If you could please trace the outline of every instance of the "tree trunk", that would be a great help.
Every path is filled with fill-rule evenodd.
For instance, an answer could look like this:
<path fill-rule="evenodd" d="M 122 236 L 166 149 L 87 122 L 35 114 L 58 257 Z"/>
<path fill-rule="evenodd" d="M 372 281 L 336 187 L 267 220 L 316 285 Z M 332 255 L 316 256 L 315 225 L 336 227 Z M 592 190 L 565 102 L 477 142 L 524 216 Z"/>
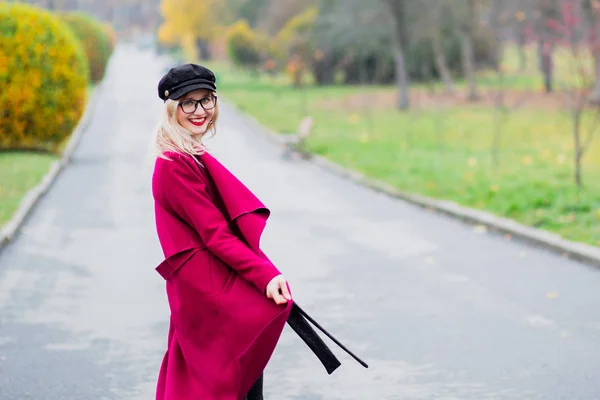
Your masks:
<path fill-rule="evenodd" d="M 497 73 L 500 74 L 502 73 L 502 64 L 504 49 L 504 41 L 502 33 L 502 23 L 501 18 L 504 0 L 494 0 L 492 7 L 491 26 L 495 41 L 494 46 L 494 65 Z"/>
<path fill-rule="evenodd" d="M 312 65 L 312 71 L 317 85 L 331 85 L 335 83 L 335 76 L 336 70 L 335 66 L 336 60 L 332 55 L 323 55 L 322 59 L 315 60 Z"/>
<path fill-rule="evenodd" d="M 600 104 L 600 51 L 596 51 L 594 55 L 595 71 L 595 82 L 589 98 L 590 101 L 595 104 Z"/>
<path fill-rule="evenodd" d="M 454 87 L 450 72 L 447 65 L 446 60 L 440 41 L 439 34 L 436 33 L 432 39 L 432 49 L 434 54 L 434 58 L 437 70 L 441 77 L 446 89 L 447 94 L 454 94 Z"/>
<path fill-rule="evenodd" d="M 543 75 L 545 92 L 550 94 L 553 90 L 553 81 L 552 76 L 553 72 L 552 49 L 550 45 L 545 43 L 543 40 L 538 40 L 538 51 L 539 63 L 541 71 Z"/>
<path fill-rule="evenodd" d="M 577 188 L 582 188 L 582 182 L 581 163 L 582 159 L 583 151 L 581 144 L 581 138 L 580 134 L 581 126 L 581 118 L 582 110 L 573 110 L 573 135 L 575 148 L 574 153 L 574 177 Z"/>
<path fill-rule="evenodd" d="M 521 73 L 525 72 L 527 65 L 527 57 L 525 47 L 526 40 L 525 36 L 525 32 L 521 29 L 518 33 L 517 42 L 518 48 L 519 70 Z"/>
<path fill-rule="evenodd" d="M 397 108 L 401 110 L 408 110 L 410 105 L 408 91 L 409 83 L 408 74 L 406 70 L 405 62 L 405 58 L 403 49 L 399 48 L 395 48 L 396 74 L 397 87 L 398 91 L 397 98 Z"/>
<path fill-rule="evenodd" d="M 462 65 L 463 73 L 468 82 L 468 92 L 467 99 L 470 101 L 474 101 L 478 99 L 477 86 L 476 71 L 474 59 L 473 40 L 474 27 L 476 14 L 475 13 L 475 0 L 468 0 L 468 11 L 466 20 L 461 23 L 460 32 L 459 31 Z"/>
<path fill-rule="evenodd" d="M 401 110 L 407 110 L 410 105 L 408 93 L 409 82 L 408 73 L 406 67 L 406 50 L 408 46 L 408 30 L 406 22 L 406 5 L 405 0 L 388 0 L 385 2 L 389 5 L 390 14 L 393 20 L 392 38 L 393 40 L 393 49 L 395 57 L 395 68 L 398 93 L 397 98 L 397 108 Z"/>
<path fill-rule="evenodd" d="M 200 59 L 204 61 L 211 60 L 211 55 L 210 50 L 209 43 L 207 40 L 203 39 L 197 39 L 196 41 L 196 45 Z"/>
<path fill-rule="evenodd" d="M 473 50 L 471 38 L 469 34 L 461 33 L 461 39 L 460 37 L 461 47 L 461 52 L 463 71 L 464 75 L 468 82 L 468 94 L 467 99 L 470 101 L 474 101 L 478 99 L 477 86 L 476 74 L 475 70 Z"/>

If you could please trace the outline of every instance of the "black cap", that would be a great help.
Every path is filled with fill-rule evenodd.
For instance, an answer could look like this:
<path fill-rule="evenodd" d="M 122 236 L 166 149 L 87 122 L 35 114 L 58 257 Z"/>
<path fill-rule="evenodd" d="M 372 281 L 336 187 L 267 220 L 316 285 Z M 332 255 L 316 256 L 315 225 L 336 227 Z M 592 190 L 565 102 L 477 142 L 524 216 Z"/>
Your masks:
<path fill-rule="evenodd" d="M 206 68 L 200 65 L 188 63 L 171 68 L 167 73 L 160 81 L 158 85 L 158 95 L 164 101 L 170 99 L 175 100 L 192 91 L 200 89 L 206 89 L 216 91 L 215 76 L 213 72 Z"/>

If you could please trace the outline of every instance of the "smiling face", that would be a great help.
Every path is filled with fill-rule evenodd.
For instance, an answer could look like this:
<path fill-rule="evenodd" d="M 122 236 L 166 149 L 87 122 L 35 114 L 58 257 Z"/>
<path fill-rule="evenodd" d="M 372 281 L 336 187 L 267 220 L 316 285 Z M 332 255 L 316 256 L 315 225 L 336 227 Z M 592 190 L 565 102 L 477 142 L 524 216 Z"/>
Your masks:
<path fill-rule="evenodd" d="M 203 135 L 209 128 L 215 114 L 216 106 L 216 99 L 210 90 L 200 89 L 187 94 L 178 100 L 177 115 L 177 120 L 180 125 L 190 131 L 194 136 L 199 135 Z M 194 112 L 194 106 L 196 108 Z"/>

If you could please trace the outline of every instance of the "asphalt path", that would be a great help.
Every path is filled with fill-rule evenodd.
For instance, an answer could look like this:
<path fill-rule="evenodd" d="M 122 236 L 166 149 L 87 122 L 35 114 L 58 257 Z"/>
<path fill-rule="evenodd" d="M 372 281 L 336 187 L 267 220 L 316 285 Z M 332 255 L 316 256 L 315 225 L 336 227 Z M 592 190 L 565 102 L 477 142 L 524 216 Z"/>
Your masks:
<path fill-rule="evenodd" d="M 218 135 L 207 142 L 217 157 L 256 193 L 272 212 L 262 243 L 264 250 L 289 279 L 296 300 L 325 326 L 371 365 L 365 370 L 332 344 L 344 365 L 330 377 L 290 328 L 286 328 L 266 373 L 266 398 L 284 400 L 369 400 L 600 399 L 600 270 L 494 235 L 371 191 L 303 161 L 282 159 L 281 150 L 268 142 L 232 108 L 223 102 Z M 94 115 L 71 163 L 31 214 L 17 239 L 0 253 L 0 400 L 139 400 L 153 398 L 157 373 L 165 350 L 169 315 L 162 279 L 153 269 L 163 259 L 155 232 L 150 184 L 153 162 L 148 152 L 152 130 L 163 105 L 156 95 L 156 84 L 164 71 L 165 60 L 133 46 L 120 46 L 113 56 Z"/>

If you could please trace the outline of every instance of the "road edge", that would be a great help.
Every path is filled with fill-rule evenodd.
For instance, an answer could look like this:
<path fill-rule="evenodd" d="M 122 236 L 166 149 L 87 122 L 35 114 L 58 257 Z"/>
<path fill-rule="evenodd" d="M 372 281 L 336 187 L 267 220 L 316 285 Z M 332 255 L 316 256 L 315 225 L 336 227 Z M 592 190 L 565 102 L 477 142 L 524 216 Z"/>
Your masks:
<path fill-rule="evenodd" d="M 506 235 L 534 246 L 557 253 L 566 258 L 573 259 L 600 268 L 600 248 L 583 243 L 571 241 L 551 232 L 527 226 L 510 219 L 498 216 L 488 212 L 463 206 L 448 200 L 440 200 L 405 192 L 395 188 L 388 184 L 368 177 L 356 171 L 345 168 L 320 155 L 310 153 L 305 161 L 318 166 L 326 171 L 392 197 L 447 216 L 472 225 L 481 225 L 490 231 Z M 253 116 L 242 110 L 232 102 L 225 100 L 225 104 L 235 110 L 246 121 L 272 143 L 278 145 L 283 148 L 285 142 L 281 135 L 271 130 L 265 126 Z"/>
<path fill-rule="evenodd" d="M 74 152 L 77 148 L 95 110 L 97 102 L 103 88 L 103 83 L 99 83 L 96 87 L 90 100 L 87 104 L 83 114 L 76 126 L 59 160 L 53 162 L 49 170 L 44 176 L 39 184 L 33 188 L 29 190 L 25 196 L 21 201 L 17 210 L 11 219 L 0 228 L 0 252 L 9 243 L 14 239 L 28 216 L 32 210 L 45 193 L 49 190 L 65 166 L 69 163 Z"/>

